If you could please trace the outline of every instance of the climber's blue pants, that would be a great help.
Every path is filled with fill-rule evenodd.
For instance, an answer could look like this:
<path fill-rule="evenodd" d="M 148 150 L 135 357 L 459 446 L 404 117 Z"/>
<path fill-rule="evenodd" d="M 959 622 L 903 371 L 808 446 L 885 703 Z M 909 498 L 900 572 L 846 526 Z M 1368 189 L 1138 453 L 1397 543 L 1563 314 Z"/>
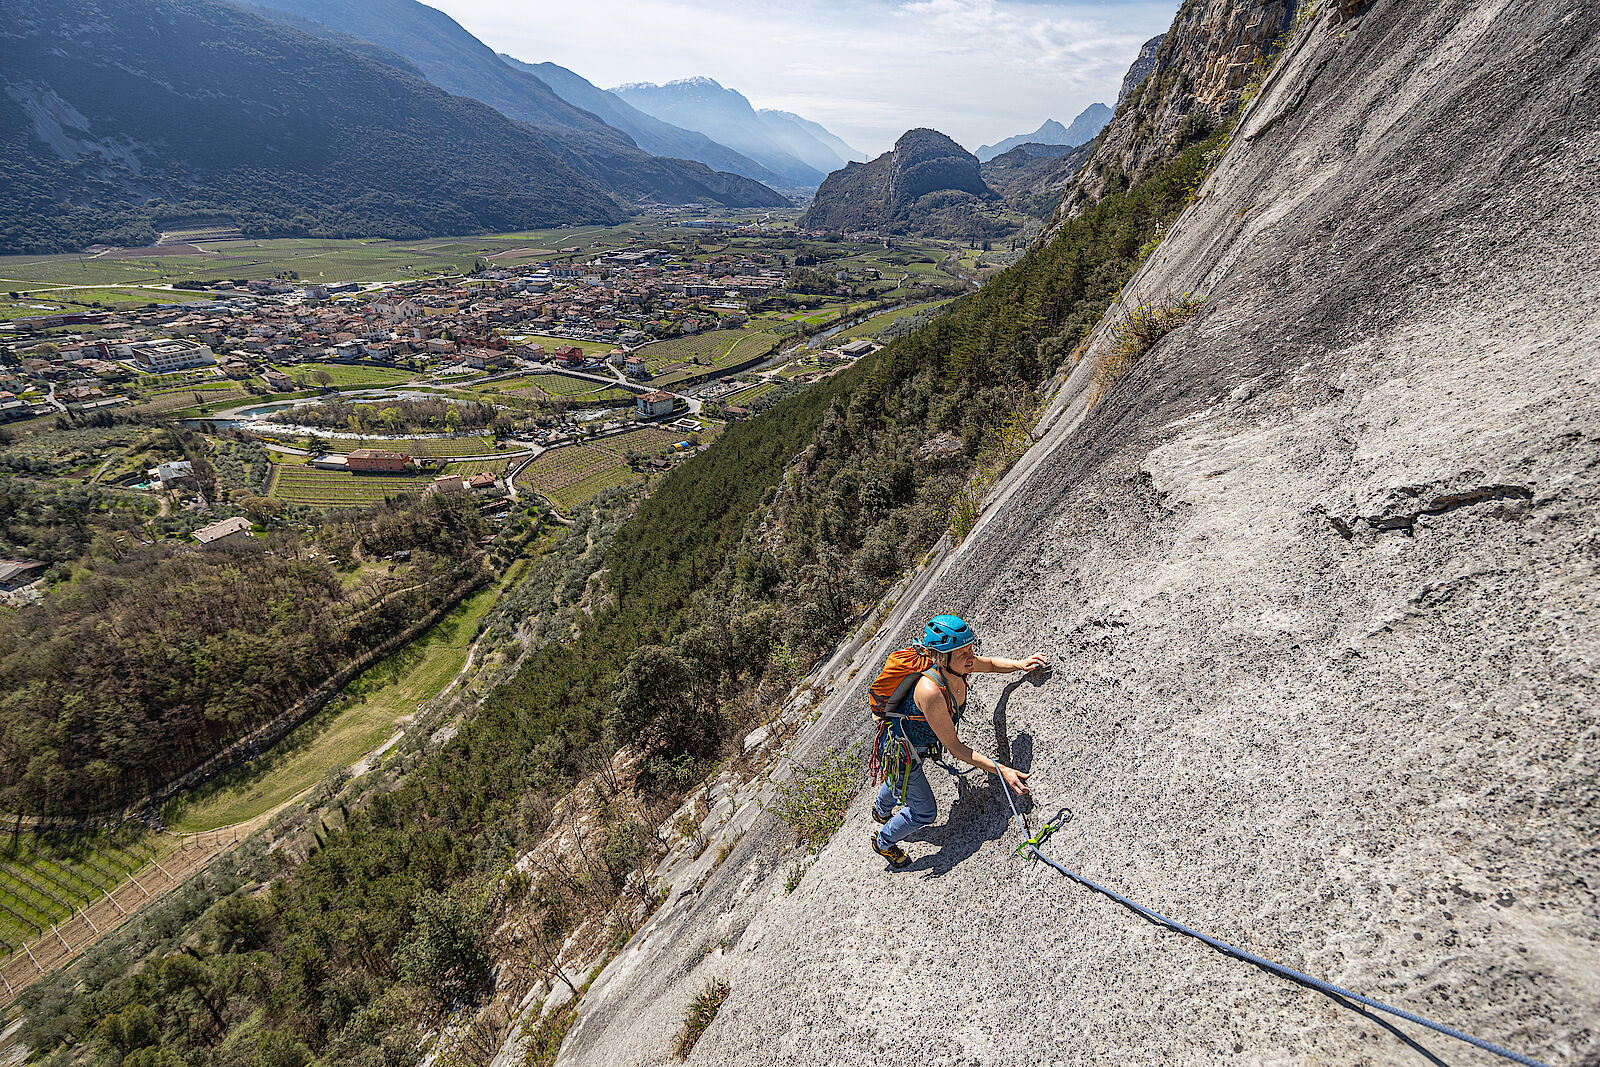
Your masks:
<path fill-rule="evenodd" d="M 937 816 L 937 802 L 919 760 L 906 777 L 903 795 L 895 788 L 896 783 L 886 781 L 880 788 L 874 804 L 877 813 L 889 813 L 898 804 L 904 804 L 905 808 L 884 824 L 877 836 L 879 846 L 885 848 L 903 839 L 919 828 L 931 825 Z"/>

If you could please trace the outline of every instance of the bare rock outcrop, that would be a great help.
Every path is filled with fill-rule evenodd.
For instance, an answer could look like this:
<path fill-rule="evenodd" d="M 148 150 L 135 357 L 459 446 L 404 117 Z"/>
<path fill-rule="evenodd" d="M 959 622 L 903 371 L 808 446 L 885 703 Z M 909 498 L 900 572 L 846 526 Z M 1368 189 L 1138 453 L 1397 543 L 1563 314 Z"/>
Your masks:
<path fill-rule="evenodd" d="M 1160 34 L 1152 38 L 1143 45 L 1124 77 L 1113 110 L 1120 108 L 1131 92 L 1143 83 L 1146 78 L 1154 71 L 1156 54 L 1166 34 Z"/>
<path fill-rule="evenodd" d="M 836 687 L 792 752 L 800 761 L 866 734 L 863 692 L 882 656 L 943 610 L 967 616 L 992 651 L 1048 651 L 1057 667 L 1048 679 L 976 678 L 965 734 L 976 746 L 1031 772 L 1033 826 L 1063 805 L 1073 814 L 1048 847 L 1067 866 L 1173 917 L 1266 956 L 1563 1067 L 1600 1063 L 1600 579 L 1600 165 L 1600 9 L 1518 0 L 1374 1 L 1350 17 L 1330 6 L 1301 24 L 1200 195 L 1124 293 L 1124 305 L 1196 292 L 1206 299 L 1200 317 L 1162 340 L 1088 408 L 1104 327 L 1057 397 L 1043 432 L 951 561 L 902 595 L 881 639 L 831 670 Z M 1149 923 L 1015 852 L 1020 839 L 996 785 L 975 774 L 961 787 L 932 770 L 940 821 L 907 841 L 913 868 L 893 873 L 869 851 L 866 797 L 790 892 L 798 851 L 780 825 L 756 823 L 709 880 L 665 905 L 590 990 L 558 1064 L 665 1064 L 690 1000 L 714 977 L 732 991 L 689 1059 L 704 1064 L 1320 1064 L 1332 1067 L 1497 1060 L 1400 1021 L 1388 1026 Z M 1186 4 L 1225 18 L 1274 5 Z"/>
<path fill-rule="evenodd" d="M 1064 198 L 1063 209 L 1072 215 L 1112 190 L 1143 179 L 1175 150 L 1203 138 L 1235 112 L 1241 92 L 1293 23 L 1302 0 L 1185 0 L 1173 24 L 1147 60 L 1143 49 L 1126 77 L 1115 115 L 1101 134 L 1095 154 L 1077 174 Z"/>

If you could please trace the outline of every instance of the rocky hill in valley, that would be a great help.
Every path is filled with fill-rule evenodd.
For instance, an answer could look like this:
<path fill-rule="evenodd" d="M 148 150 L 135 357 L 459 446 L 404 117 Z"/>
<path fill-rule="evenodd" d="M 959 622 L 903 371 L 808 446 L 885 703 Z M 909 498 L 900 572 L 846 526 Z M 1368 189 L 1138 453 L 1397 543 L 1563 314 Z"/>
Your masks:
<path fill-rule="evenodd" d="M 336 31 L 370 41 L 394 52 L 446 91 L 484 102 L 505 115 L 536 128 L 542 140 L 573 170 L 610 192 L 627 199 L 683 203 L 702 199 L 733 207 L 785 206 L 789 202 L 775 191 L 745 176 L 714 170 L 699 161 L 654 156 L 640 148 L 631 137 L 582 107 L 574 106 L 528 70 L 512 66 L 442 12 L 414 0 L 252 0 L 260 10 L 315 22 Z"/>
<path fill-rule="evenodd" d="M 6 62 L 0 74 L 0 251 L 74 250 L 96 241 L 145 245 L 166 219 L 227 217 L 250 234 L 414 236 L 620 220 L 621 205 L 553 154 L 533 130 L 476 101 L 456 97 L 382 61 L 376 51 L 358 54 L 233 6 L 201 0 L 100 0 L 88 5 L 53 0 L 16 0 L 0 27 Z"/>
<path fill-rule="evenodd" d="M 1294 23 L 1295 5 L 1211 0 L 1184 5 L 1145 97 L 1177 92 L 1216 119 L 1249 71 L 1234 58 L 1290 27 L 1288 42 L 1201 188 L 1049 396 L 1037 443 L 992 495 L 975 530 L 900 597 L 877 636 L 843 648 L 813 679 L 826 695 L 787 753 L 802 766 L 869 735 L 863 691 L 884 656 L 939 611 L 967 616 L 991 653 L 1046 651 L 1056 666 L 1047 678 L 975 678 L 964 731 L 975 745 L 1033 773 L 1022 808 L 1034 828 L 1063 806 L 1068 819 L 1045 848 L 1070 869 L 1231 943 L 1561 1067 L 1600 1063 L 1597 731 L 1595 531 L 1600 518 L 1599 256 L 1600 12 L 1522 0 L 1322 4 Z M 813 861 L 762 804 L 771 792 L 719 796 L 701 864 L 668 886 L 666 902 L 588 989 L 557 1065 L 665 1064 L 693 999 L 715 979 L 727 997 L 688 1058 L 691 1063 L 804 1065 L 906 1060 L 922 1063 L 1317 1063 L 1498 1062 L 1434 1032 L 1360 1011 L 1222 955 L 1022 857 L 1007 801 L 981 773 L 957 783 L 931 770 L 940 820 L 908 841 L 912 869 L 893 873 L 870 850 L 867 793 Z M 1106 137 L 1090 166 L 1097 183 L 1144 174 L 1180 135 L 1181 113 L 1161 105 L 1149 128 Z M 1120 325 L 1140 307 L 1194 301 L 1149 348 Z"/>
<path fill-rule="evenodd" d="M 888 233 L 934 236 L 974 236 L 999 233 L 1004 228 L 980 215 L 980 207 L 998 198 L 983 180 L 978 160 L 950 138 L 932 129 L 913 129 L 902 136 L 891 151 L 866 164 L 851 163 L 829 175 L 818 189 L 812 204 L 801 222 L 803 228 L 818 230 L 876 230 Z"/>

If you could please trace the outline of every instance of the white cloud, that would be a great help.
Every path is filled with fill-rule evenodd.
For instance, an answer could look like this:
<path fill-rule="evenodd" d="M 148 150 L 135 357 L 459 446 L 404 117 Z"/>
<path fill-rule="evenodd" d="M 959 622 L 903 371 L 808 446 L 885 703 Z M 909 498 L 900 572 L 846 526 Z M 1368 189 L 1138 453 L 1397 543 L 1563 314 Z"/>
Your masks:
<path fill-rule="evenodd" d="M 780 5 L 709 0 L 588 0 L 531 7 L 513 0 L 429 0 L 493 48 L 530 62 L 555 61 L 605 88 L 627 81 L 663 81 L 703 74 L 743 93 L 755 106 L 785 109 L 818 121 L 870 156 L 888 149 L 901 132 L 918 125 L 940 129 L 970 149 L 1036 128 L 1046 117 L 1067 123 L 1093 101 L 1112 103 L 1123 74 L 1144 40 L 1168 28 L 1177 0 L 1055 3 L 1008 0 L 801 0 Z"/>

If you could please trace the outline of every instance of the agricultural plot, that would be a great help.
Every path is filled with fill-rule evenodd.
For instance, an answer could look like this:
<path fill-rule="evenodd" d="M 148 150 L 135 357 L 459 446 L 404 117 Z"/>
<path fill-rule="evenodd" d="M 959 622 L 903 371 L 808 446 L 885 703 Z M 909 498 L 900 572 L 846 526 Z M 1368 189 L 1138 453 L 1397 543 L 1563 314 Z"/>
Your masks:
<path fill-rule="evenodd" d="M 743 407 L 751 407 L 763 398 L 769 396 L 780 388 L 779 384 L 771 382 L 764 382 L 746 388 L 721 398 L 724 402 Z"/>
<path fill-rule="evenodd" d="M 458 475 L 466 477 L 486 472 L 499 476 L 503 475 L 510 461 L 503 459 L 478 459 L 468 460 L 452 461 L 446 464 L 441 473 L 447 475 Z"/>
<path fill-rule="evenodd" d="M 649 368 L 654 371 L 674 363 L 694 364 L 699 372 L 737 363 L 762 354 L 778 340 L 777 334 L 754 330 L 718 330 L 701 334 L 675 338 L 645 346 L 636 353 L 645 359 Z"/>
<path fill-rule="evenodd" d="M 132 408 L 141 414 L 169 414 L 200 405 L 225 405 L 249 399 L 251 395 L 236 383 L 228 383 L 233 388 L 217 389 L 186 389 L 164 392 L 139 401 Z"/>
<path fill-rule="evenodd" d="M 495 452 L 495 440 L 492 436 L 441 437 L 417 439 L 360 439 L 348 437 L 322 438 L 321 443 L 330 451 L 343 454 L 361 448 L 403 452 L 413 456 L 448 459 L 457 457 L 487 454 Z M 303 435 L 285 433 L 277 436 L 298 442 Z M 268 441 L 275 440 L 274 436 L 264 431 L 256 431 L 256 435 Z"/>
<path fill-rule="evenodd" d="M 390 495 L 420 493 L 432 485 L 434 476 L 359 474 L 353 472 L 321 470 L 308 466 L 278 465 L 276 469 L 269 494 L 287 503 L 325 509 L 362 508 L 380 503 Z"/>
<path fill-rule="evenodd" d="M 313 362 L 287 365 L 274 365 L 272 369 L 279 371 L 302 385 L 321 384 L 321 375 L 326 375 L 329 385 L 336 387 L 378 387 L 399 385 L 412 380 L 418 376 L 411 371 L 388 367 Z"/>
<path fill-rule="evenodd" d="M 829 339 L 831 344 L 841 344 L 850 339 L 871 338 L 897 320 L 941 307 L 950 300 L 938 300 L 918 303 L 901 309 L 884 312 Z"/>
<path fill-rule="evenodd" d="M 50 932 L 51 928 L 99 899 L 138 871 L 160 860 L 171 848 L 158 838 L 141 830 L 121 830 L 109 833 L 17 834 L 0 852 L 0 955 L 6 955 Z"/>
<path fill-rule="evenodd" d="M 584 501 L 607 489 L 640 481 L 642 477 L 627 465 L 626 456 L 629 451 L 656 452 L 682 438 L 651 426 L 581 444 L 555 449 L 536 458 L 519 474 L 519 484 L 526 484 L 564 510 Z"/>
<path fill-rule="evenodd" d="M 518 335 L 512 339 L 521 343 L 537 343 L 545 349 L 547 354 L 556 347 L 567 346 L 576 346 L 587 356 L 606 356 L 617 346 L 610 343 L 584 340 L 577 340 L 547 335 L 530 334 L 532 335 Z"/>
<path fill-rule="evenodd" d="M 573 396 L 586 393 L 596 392 L 605 388 L 601 383 L 565 375 L 548 373 L 531 377 L 528 383 L 549 396 Z"/>

